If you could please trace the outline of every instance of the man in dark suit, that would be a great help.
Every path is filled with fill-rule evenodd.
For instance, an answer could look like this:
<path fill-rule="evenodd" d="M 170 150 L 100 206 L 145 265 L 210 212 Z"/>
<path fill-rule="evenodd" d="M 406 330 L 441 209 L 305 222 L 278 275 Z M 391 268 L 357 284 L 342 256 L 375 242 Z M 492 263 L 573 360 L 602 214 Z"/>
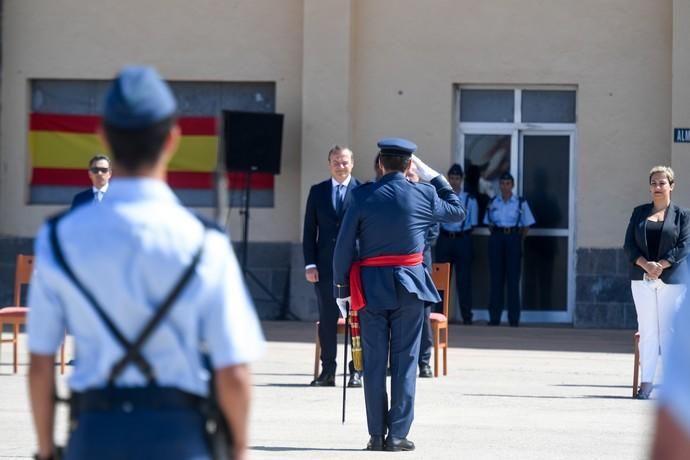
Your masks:
<path fill-rule="evenodd" d="M 351 190 L 360 184 L 351 174 L 354 163 L 352 151 L 346 147 L 335 146 L 328 152 L 328 159 L 330 178 L 313 186 L 308 196 L 304 220 L 303 249 L 305 264 L 305 276 L 307 281 L 314 284 L 319 307 L 319 338 L 321 345 L 322 372 L 317 379 L 311 382 L 311 386 L 335 386 L 337 339 L 337 322 L 339 314 L 333 291 L 333 277 L 332 268 L 333 252 L 341 221 L 350 200 Z M 349 387 L 361 387 L 361 377 L 350 362 L 350 372 Z"/>
<path fill-rule="evenodd" d="M 408 167 L 417 145 L 404 139 L 390 138 L 378 142 L 383 177 L 374 183 L 366 184 L 353 191 L 350 205 L 344 217 L 334 252 L 334 279 L 338 305 L 342 307 L 351 302 L 352 309 L 359 312 L 364 366 L 363 377 L 368 429 L 370 436 L 367 450 L 414 450 L 414 444 L 407 439 L 414 415 L 416 374 L 425 304 L 440 302 L 440 297 L 423 263 L 423 254 L 428 228 L 435 222 L 450 222 L 463 220 L 465 214 L 460 202 L 445 178 L 419 160 L 415 160 L 420 178 L 432 184 L 408 182 L 403 173 Z M 391 361 L 391 393 L 390 410 L 386 390 L 386 370 L 390 351 Z M 353 249 L 355 241 L 359 242 L 359 255 Z"/>
<path fill-rule="evenodd" d="M 107 191 L 110 178 L 112 174 L 110 159 L 104 155 L 95 155 L 89 162 L 89 167 L 88 174 L 92 184 L 92 187 L 75 195 L 72 202 L 71 210 L 83 204 L 94 203 L 100 203 Z"/>

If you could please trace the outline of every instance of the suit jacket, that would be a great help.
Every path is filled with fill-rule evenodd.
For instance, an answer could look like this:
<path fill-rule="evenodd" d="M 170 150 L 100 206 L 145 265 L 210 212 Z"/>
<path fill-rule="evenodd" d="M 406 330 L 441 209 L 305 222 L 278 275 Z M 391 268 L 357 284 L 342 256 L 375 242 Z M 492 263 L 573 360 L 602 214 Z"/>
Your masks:
<path fill-rule="evenodd" d="M 352 177 L 346 190 L 341 214 L 337 215 L 332 203 L 333 189 L 331 178 L 312 186 L 308 196 L 305 213 L 303 235 L 303 250 L 305 265 L 315 264 L 319 272 L 320 282 L 325 281 L 330 284 L 332 277 L 332 260 L 335 244 L 342 218 L 350 203 L 353 189 L 361 184 L 358 180 Z"/>
<path fill-rule="evenodd" d="M 374 183 L 363 185 L 353 191 L 352 201 L 343 219 L 342 227 L 336 243 L 333 261 L 334 265 L 334 283 L 341 285 L 349 285 L 349 272 L 352 262 L 358 259 L 352 248 L 354 242 L 359 238 L 359 253 L 362 259 L 386 255 L 406 255 L 423 252 L 429 228 L 434 222 L 452 222 L 461 221 L 466 215 L 457 196 L 443 178 L 434 179 L 431 184 L 413 183 L 405 179 L 403 173 L 389 173 Z M 361 267 L 361 278 L 368 309 L 398 309 L 398 300 L 396 292 L 396 283 L 423 302 L 432 303 L 440 301 L 440 297 L 424 264 L 410 267 Z M 341 297 L 349 295 L 349 289 L 336 288 L 336 296 Z"/>
<path fill-rule="evenodd" d="M 624 247 L 627 256 L 631 264 L 630 271 L 630 280 L 642 280 L 645 271 L 634 263 L 641 255 L 651 261 L 666 260 L 672 264 L 669 268 L 663 270 L 661 280 L 668 284 L 677 284 L 687 282 L 687 258 L 690 251 L 690 211 L 671 202 L 665 216 L 659 243 L 659 254 L 650 254 L 647 246 L 646 231 L 647 218 L 651 213 L 653 204 L 649 203 L 636 207 L 633 211 L 626 232 Z"/>
<path fill-rule="evenodd" d="M 83 191 L 76 194 L 73 199 L 71 206 L 71 210 L 75 209 L 78 206 L 85 204 L 92 203 L 94 199 L 94 195 L 93 188 L 88 189 Z"/>

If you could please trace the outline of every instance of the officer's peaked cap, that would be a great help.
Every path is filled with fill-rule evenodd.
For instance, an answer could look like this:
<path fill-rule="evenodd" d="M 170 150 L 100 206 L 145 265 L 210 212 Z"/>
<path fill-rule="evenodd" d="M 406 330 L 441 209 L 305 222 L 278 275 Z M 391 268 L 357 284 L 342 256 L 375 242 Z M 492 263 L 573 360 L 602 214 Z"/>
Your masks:
<path fill-rule="evenodd" d="M 174 115 L 177 109 L 177 104 L 171 90 L 154 68 L 146 66 L 127 66 L 120 71 L 112 82 L 107 92 L 104 107 L 104 123 L 118 128 L 131 129 L 138 129 L 145 128 Z"/>
<path fill-rule="evenodd" d="M 381 155 L 388 155 L 409 157 L 416 151 L 417 145 L 410 141 L 402 138 L 383 138 L 377 142 L 377 145 L 380 150 Z"/>

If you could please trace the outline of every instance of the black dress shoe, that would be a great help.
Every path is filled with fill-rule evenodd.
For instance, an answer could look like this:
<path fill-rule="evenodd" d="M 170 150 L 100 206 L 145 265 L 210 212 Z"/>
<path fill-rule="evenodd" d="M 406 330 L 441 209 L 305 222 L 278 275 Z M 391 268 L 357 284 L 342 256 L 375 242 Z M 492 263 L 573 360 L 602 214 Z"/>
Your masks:
<path fill-rule="evenodd" d="M 415 446 L 413 442 L 408 440 L 407 438 L 397 438 L 390 436 L 388 436 L 385 441 L 384 450 L 389 451 L 411 451 L 415 450 Z"/>
<path fill-rule="evenodd" d="M 368 443 L 367 442 L 366 450 L 373 451 L 383 451 L 384 449 L 384 437 L 382 436 L 370 436 L 370 439 Z"/>
<path fill-rule="evenodd" d="M 490 321 L 486 324 L 489 326 L 498 326 L 500 325 L 500 321 Z"/>
<path fill-rule="evenodd" d="M 431 368 L 430 365 L 425 363 L 425 364 L 420 365 L 419 376 L 421 378 L 431 378 L 433 377 L 433 373 Z"/>
<path fill-rule="evenodd" d="M 464 325 L 471 325 L 473 324 L 473 320 L 471 319 L 464 319 L 463 322 Z"/>
<path fill-rule="evenodd" d="M 335 375 L 333 374 L 322 372 L 317 379 L 313 380 L 310 384 L 310 386 L 331 387 L 335 387 Z"/>
<path fill-rule="evenodd" d="M 510 322 L 510 327 L 514 327 L 515 328 L 519 327 L 519 323 L 517 322 Z"/>
<path fill-rule="evenodd" d="M 347 385 L 348 388 L 362 388 L 361 373 L 356 371 L 352 373 L 351 372 Z"/>

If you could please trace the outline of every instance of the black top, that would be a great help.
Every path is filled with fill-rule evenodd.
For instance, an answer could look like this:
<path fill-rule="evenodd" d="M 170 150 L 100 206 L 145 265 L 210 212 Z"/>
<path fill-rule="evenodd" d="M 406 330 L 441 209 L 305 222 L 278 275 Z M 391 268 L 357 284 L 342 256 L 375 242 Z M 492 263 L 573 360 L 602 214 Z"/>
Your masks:
<path fill-rule="evenodd" d="M 646 229 L 653 206 L 652 202 L 636 207 L 633 211 L 626 232 L 624 248 L 630 264 L 630 274 L 631 280 L 643 280 L 644 269 L 634 264 L 641 255 L 652 261 L 667 260 L 672 266 L 663 270 L 661 278 L 664 283 L 671 284 L 685 283 L 689 274 L 686 260 L 690 252 L 690 212 L 672 202 L 666 212 L 664 222 L 659 231 L 658 245 L 655 254 L 651 252 Z"/>
<path fill-rule="evenodd" d="M 646 236 L 647 242 L 648 252 L 650 256 L 650 260 L 656 261 L 658 260 L 659 244 L 663 225 L 664 221 L 656 221 L 646 220 Z"/>

